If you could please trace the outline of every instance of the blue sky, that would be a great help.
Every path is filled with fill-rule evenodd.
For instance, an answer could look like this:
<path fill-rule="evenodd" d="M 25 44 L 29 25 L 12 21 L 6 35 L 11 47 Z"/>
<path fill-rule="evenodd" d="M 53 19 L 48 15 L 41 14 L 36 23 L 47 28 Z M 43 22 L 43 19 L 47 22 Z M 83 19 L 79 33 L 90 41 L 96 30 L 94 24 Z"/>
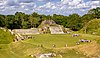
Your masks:
<path fill-rule="evenodd" d="M 87 13 L 88 10 L 93 8 L 100 7 L 100 0 L 0 0 L 0 14 L 8 15 L 11 14 L 15 14 L 17 12 L 23 12 L 27 14 L 30 14 L 34 12 L 38 12 L 40 14 L 44 14 L 48 15 L 51 14 L 49 15 L 55 14 L 68 15 L 74 13 L 78 13 L 79 15 L 83 15 Z"/>

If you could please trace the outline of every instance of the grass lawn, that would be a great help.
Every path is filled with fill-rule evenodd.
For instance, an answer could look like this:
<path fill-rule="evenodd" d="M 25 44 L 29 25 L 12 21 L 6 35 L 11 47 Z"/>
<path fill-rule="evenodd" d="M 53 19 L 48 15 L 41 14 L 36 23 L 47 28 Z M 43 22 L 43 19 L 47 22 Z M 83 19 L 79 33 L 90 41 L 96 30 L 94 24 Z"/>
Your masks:
<path fill-rule="evenodd" d="M 4 48 L 0 49 L 0 58 L 32 58 L 32 57 L 28 55 L 36 54 L 47 53 L 51 53 L 52 52 L 56 53 L 57 56 L 53 58 L 59 58 L 61 54 L 63 58 L 67 58 L 65 57 L 70 58 L 82 58 L 80 57 L 88 58 L 84 55 L 79 53 L 78 54 L 76 53 L 77 51 L 70 49 L 50 49 L 39 47 L 35 45 L 23 42 L 19 41 L 21 42 L 17 42 L 9 44 L 7 46 L 7 43 L 5 47 L 5 45 L 0 45 L 1 46 Z"/>
<path fill-rule="evenodd" d="M 48 48 L 52 48 L 54 43 L 58 49 L 60 47 L 65 47 L 66 43 L 68 46 L 74 46 L 77 44 L 75 43 L 79 41 L 79 39 L 86 39 L 93 40 L 97 38 L 98 37 L 100 36 L 89 35 L 87 34 L 80 34 L 80 36 L 78 37 L 73 37 L 69 34 L 41 34 L 39 35 L 33 35 L 33 38 L 31 39 L 25 40 L 22 42 L 30 43 L 36 45 L 41 45 L 41 43 L 44 47 Z"/>
<path fill-rule="evenodd" d="M 78 42 L 80 38 L 81 39 L 88 39 L 93 41 L 94 40 L 98 38 L 100 38 L 100 36 L 91 35 L 87 34 L 80 34 L 80 36 L 78 37 L 74 37 L 70 36 L 73 34 L 41 34 L 37 35 L 31 35 L 34 37 L 31 39 L 27 39 L 22 41 L 14 42 L 13 42 L 9 44 L 0 44 L 0 58 L 31 58 L 33 57 L 28 56 L 33 54 L 48 53 L 53 52 L 57 54 L 58 55 L 54 58 L 59 58 L 61 54 L 63 58 L 89 58 L 84 55 L 80 53 L 77 53 L 77 51 L 72 49 L 71 50 L 69 49 L 61 49 L 64 48 L 67 43 L 69 47 L 72 47 L 76 45 L 76 42 Z M 51 45 L 55 44 L 56 46 L 56 48 L 52 49 L 54 47 Z M 42 43 L 43 47 L 38 46 L 41 45 Z M 83 44 L 89 44 L 87 43 L 80 43 Z M 58 48 L 58 50 L 55 49 Z"/>

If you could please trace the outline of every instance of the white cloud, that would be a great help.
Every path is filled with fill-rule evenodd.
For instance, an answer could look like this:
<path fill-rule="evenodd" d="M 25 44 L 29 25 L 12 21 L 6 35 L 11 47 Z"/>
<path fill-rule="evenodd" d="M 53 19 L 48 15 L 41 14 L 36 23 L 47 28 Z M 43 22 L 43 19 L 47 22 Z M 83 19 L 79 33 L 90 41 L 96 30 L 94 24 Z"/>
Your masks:
<path fill-rule="evenodd" d="M 69 6 L 64 5 L 59 8 L 62 10 L 63 10 L 67 8 Z"/>
<path fill-rule="evenodd" d="M 0 5 L 5 5 L 6 3 L 6 1 L 4 0 L 0 0 Z"/>
<path fill-rule="evenodd" d="M 41 11 L 39 12 L 45 12 L 43 13 L 48 12 L 57 13 L 57 14 L 61 13 L 62 14 L 69 13 L 69 14 L 74 13 L 77 12 L 75 13 L 80 13 L 81 12 L 81 15 L 83 11 L 83 14 L 88 10 L 91 8 L 93 8 L 97 7 L 98 4 L 100 4 L 100 2 L 95 1 L 91 1 L 85 2 L 82 0 L 61 0 L 61 1 L 56 3 L 50 2 L 47 3 L 36 8 L 36 10 Z M 79 10 L 80 12 L 78 12 Z M 97 6 L 94 6 L 95 5 Z M 46 11 L 44 11 L 44 10 L 45 10 Z M 58 11 L 59 11 L 59 12 L 58 13 Z"/>
<path fill-rule="evenodd" d="M 0 3 L 4 3 L 5 0 L 0 0 Z"/>
<path fill-rule="evenodd" d="M 73 0 L 61 0 L 62 5 L 63 4 L 67 4 Z"/>
<path fill-rule="evenodd" d="M 89 4 L 94 5 L 100 5 L 100 1 L 93 1 Z"/>
<path fill-rule="evenodd" d="M 85 2 L 82 0 L 59 0 L 59 2 L 54 2 L 58 0 L 0 0 L 0 13 L 4 13 L 7 14 L 5 13 L 9 14 L 7 13 L 11 14 L 16 12 L 19 11 L 27 13 L 32 13 L 33 11 L 42 13 L 47 14 L 47 13 L 50 14 L 56 13 L 59 14 L 68 14 L 75 13 L 75 12 L 80 14 L 84 13 L 83 14 L 88 10 L 92 8 L 100 7 L 100 0 L 96 1 L 90 1 L 90 0 L 86 2 Z M 81 12 L 78 12 L 79 11 Z"/>
<path fill-rule="evenodd" d="M 52 8 L 52 7 L 54 4 L 50 2 L 47 3 L 43 6 L 47 8 Z"/>
<path fill-rule="evenodd" d="M 47 3 L 43 5 L 38 7 L 40 9 L 45 9 L 43 8 L 52 9 L 56 9 L 56 5 L 54 3 L 50 2 Z"/>
<path fill-rule="evenodd" d="M 81 8 L 86 9 L 84 8 L 89 8 L 91 6 L 87 5 L 85 4 L 87 3 L 81 3 L 83 4 L 79 4 L 75 7 L 81 9 Z"/>
<path fill-rule="evenodd" d="M 56 9 L 56 6 L 52 6 L 51 10 L 52 9 Z"/>
<path fill-rule="evenodd" d="M 73 5 L 77 5 L 83 2 L 83 0 L 73 0 L 73 1 L 68 3 L 68 5 L 75 6 Z"/>
<path fill-rule="evenodd" d="M 89 1 L 85 4 L 91 7 L 88 9 L 94 9 L 92 8 L 100 7 L 100 1 Z"/>

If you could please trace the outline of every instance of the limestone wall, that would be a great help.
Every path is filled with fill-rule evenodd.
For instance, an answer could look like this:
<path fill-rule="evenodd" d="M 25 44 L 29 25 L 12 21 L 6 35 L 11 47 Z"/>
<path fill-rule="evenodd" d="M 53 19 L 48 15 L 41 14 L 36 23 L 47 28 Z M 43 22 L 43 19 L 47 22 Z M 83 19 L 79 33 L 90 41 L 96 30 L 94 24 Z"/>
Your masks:
<path fill-rule="evenodd" d="M 37 28 L 33 28 L 35 29 L 14 29 L 13 32 L 18 33 L 23 35 L 34 34 L 40 34 Z"/>
<path fill-rule="evenodd" d="M 50 26 L 49 28 L 51 32 L 51 34 L 64 34 L 64 33 L 61 26 Z"/>

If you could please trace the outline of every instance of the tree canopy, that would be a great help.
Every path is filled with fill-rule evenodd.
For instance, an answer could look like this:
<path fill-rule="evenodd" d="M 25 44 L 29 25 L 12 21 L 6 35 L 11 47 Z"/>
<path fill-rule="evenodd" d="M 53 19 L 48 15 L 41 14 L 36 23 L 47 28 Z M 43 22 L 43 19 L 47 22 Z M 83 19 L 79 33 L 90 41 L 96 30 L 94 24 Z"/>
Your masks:
<path fill-rule="evenodd" d="M 40 25 L 42 21 L 47 20 L 53 20 L 58 24 L 62 25 L 67 28 L 69 28 L 75 31 L 80 30 L 82 28 L 83 28 L 84 25 L 91 20 L 95 18 L 100 18 L 100 7 L 98 7 L 94 9 L 90 9 L 87 14 L 86 14 L 82 16 L 79 15 L 75 13 L 74 14 L 70 14 L 69 16 L 60 15 L 54 14 L 52 16 L 50 15 L 45 15 L 43 14 L 41 15 L 35 12 L 34 12 L 31 14 L 27 14 L 20 12 L 16 12 L 15 15 L 0 15 L 0 27 L 4 27 L 10 29 L 23 29 L 32 28 L 36 28 Z"/>
<path fill-rule="evenodd" d="M 98 8 L 90 9 L 88 12 L 88 13 L 94 15 L 95 18 L 99 19 L 100 17 L 100 7 L 96 7 Z"/>

